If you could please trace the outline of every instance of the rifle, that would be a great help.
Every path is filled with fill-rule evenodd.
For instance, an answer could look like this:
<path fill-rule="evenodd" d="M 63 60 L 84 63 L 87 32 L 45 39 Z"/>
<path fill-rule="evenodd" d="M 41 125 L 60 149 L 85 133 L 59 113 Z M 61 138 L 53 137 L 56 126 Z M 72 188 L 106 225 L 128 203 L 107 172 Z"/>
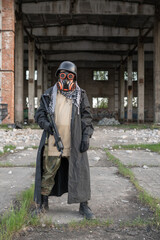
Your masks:
<path fill-rule="evenodd" d="M 53 131 L 53 135 L 55 139 L 54 147 L 55 145 L 60 153 L 61 152 L 60 156 L 62 156 L 64 147 L 60 136 L 56 125 L 54 121 L 54 114 L 50 112 L 49 107 L 47 105 L 45 98 L 46 96 L 49 97 L 49 95 L 45 94 L 42 95 L 42 100 L 44 104 L 47 114 L 47 117 L 51 125 L 52 131 Z"/>

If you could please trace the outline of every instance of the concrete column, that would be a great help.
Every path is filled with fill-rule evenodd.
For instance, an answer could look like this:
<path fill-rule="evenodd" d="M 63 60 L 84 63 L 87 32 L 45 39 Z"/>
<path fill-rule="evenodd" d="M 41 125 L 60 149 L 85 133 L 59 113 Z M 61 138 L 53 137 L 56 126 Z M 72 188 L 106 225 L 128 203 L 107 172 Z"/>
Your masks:
<path fill-rule="evenodd" d="M 44 79 L 43 77 L 44 81 L 44 91 L 46 91 L 48 87 L 48 65 L 46 64 L 44 64 Z"/>
<path fill-rule="evenodd" d="M 144 43 L 143 43 L 140 41 L 139 40 L 138 47 L 138 123 L 143 123 L 144 121 Z"/>
<path fill-rule="evenodd" d="M 160 123 L 160 19 L 156 18 L 155 20 L 154 29 L 154 122 L 156 123 Z"/>
<path fill-rule="evenodd" d="M 39 107 L 40 100 L 42 93 L 42 87 L 43 71 L 43 60 L 42 55 L 39 55 L 37 61 L 37 96 L 38 100 L 37 103 L 38 101 L 38 105 Z"/>
<path fill-rule="evenodd" d="M 119 100 L 118 95 L 119 97 L 118 93 L 119 95 L 118 87 L 119 73 L 119 72 L 115 70 L 115 111 L 118 115 L 118 110 Z"/>
<path fill-rule="evenodd" d="M 124 120 L 124 103 L 125 91 L 125 87 L 124 72 L 124 64 L 121 64 L 120 71 L 120 119 L 123 120 Z"/>
<path fill-rule="evenodd" d="M 0 71 L 0 105 L 2 102 L 2 74 Z M 0 29 L 2 29 L 2 1 L 0 1 Z M 0 31 L 0 49 L 2 49 L 2 31 Z M 0 51 L 0 69 L 2 69 L 2 51 Z M 2 119 L 0 114 L 0 125 L 2 123 Z"/>
<path fill-rule="evenodd" d="M 29 102 L 28 117 L 29 122 L 32 123 L 34 122 L 35 105 L 35 99 L 34 101 L 35 93 L 35 62 L 35 45 L 34 40 L 30 40 L 28 44 L 28 52 L 29 68 L 29 72 L 28 89 L 28 98 Z"/>
<path fill-rule="evenodd" d="M 132 81 L 132 56 L 128 56 L 128 87 L 127 91 L 128 90 L 127 94 L 128 98 L 127 113 L 127 121 L 130 122 L 133 120 L 132 113 L 133 112 L 132 103 L 133 90 Z"/>
<path fill-rule="evenodd" d="M 18 122 L 23 123 L 24 118 L 23 109 L 23 90 L 24 86 L 23 71 L 24 67 L 23 66 L 24 61 L 23 60 L 23 51 L 24 53 L 23 44 L 24 40 L 23 39 L 23 24 L 22 20 L 17 20 L 16 24 L 16 28 L 15 45 L 15 121 Z"/>
<path fill-rule="evenodd" d="M 48 88 L 52 86 L 52 74 L 51 69 L 48 69 Z"/>

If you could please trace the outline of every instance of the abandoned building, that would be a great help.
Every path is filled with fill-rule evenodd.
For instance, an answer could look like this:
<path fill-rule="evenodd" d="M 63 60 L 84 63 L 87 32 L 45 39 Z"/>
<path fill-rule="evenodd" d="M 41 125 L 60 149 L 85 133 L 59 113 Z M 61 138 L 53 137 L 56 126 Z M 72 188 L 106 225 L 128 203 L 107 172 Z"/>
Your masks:
<path fill-rule="evenodd" d="M 131 122 L 136 121 L 140 123 L 151 121 L 151 122 L 160 123 L 160 0 L 55 0 L 51 1 L 35 0 L 0 0 L 0 6 L 0 110 L 0 123 L 11 123 L 18 122 L 23 123 L 26 118 L 29 123 L 34 122 L 34 114 L 39 102 L 41 94 L 56 82 L 55 72 L 60 63 L 65 60 L 73 61 L 78 66 L 78 83 L 80 87 L 86 90 L 88 95 L 95 119 L 102 117 L 114 117 L 119 120 Z"/>

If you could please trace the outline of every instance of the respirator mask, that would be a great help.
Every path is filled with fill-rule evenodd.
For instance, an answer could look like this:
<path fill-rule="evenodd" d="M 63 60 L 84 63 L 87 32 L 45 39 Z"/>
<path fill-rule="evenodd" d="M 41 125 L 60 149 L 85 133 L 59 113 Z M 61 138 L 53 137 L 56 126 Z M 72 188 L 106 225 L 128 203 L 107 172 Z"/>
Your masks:
<path fill-rule="evenodd" d="M 68 92 L 69 91 L 74 91 L 76 87 L 76 84 L 74 80 L 75 75 L 73 73 L 67 72 L 60 72 L 59 74 L 59 78 L 57 84 L 57 88 L 62 91 Z"/>

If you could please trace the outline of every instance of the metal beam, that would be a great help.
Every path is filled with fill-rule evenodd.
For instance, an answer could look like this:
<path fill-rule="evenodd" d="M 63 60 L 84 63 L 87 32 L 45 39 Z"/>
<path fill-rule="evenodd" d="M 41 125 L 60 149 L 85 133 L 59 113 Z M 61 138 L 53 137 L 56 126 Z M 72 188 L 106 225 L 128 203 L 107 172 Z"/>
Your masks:
<path fill-rule="evenodd" d="M 76 60 L 78 61 L 74 61 L 78 68 L 89 68 L 93 69 L 94 68 L 98 70 L 103 70 L 109 68 L 114 68 L 114 69 L 119 67 L 120 62 L 118 61 L 80 61 Z M 48 65 L 51 67 L 56 67 L 56 68 L 60 65 L 61 61 L 59 60 L 58 62 L 55 58 L 55 60 L 48 61 Z M 145 67 L 149 69 L 151 68 L 152 70 L 153 66 L 153 61 L 145 61 Z M 133 69 L 136 69 L 137 71 L 137 61 L 133 61 Z M 28 68 L 28 62 L 26 58 L 24 61 L 24 67 L 27 68 Z"/>
<path fill-rule="evenodd" d="M 109 1 L 101 0 L 102 1 L 96 0 L 78 0 L 74 5 L 74 9 L 71 10 L 76 14 L 97 14 L 118 15 L 146 15 L 153 16 L 155 12 L 155 7 L 152 5 L 135 3 L 129 2 Z M 62 0 L 60 1 L 49 1 L 32 3 L 28 3 L 22 4 L 22 11 L 27 14 L 57 14 L 55 15 L 62 14 L 71 14 L 71 12 L 70 1 Z"/>
<path fill-rule="evenodd" d="M 52 37 L 57 36 L 76 36 L 81 37 L 85 36 L 100 37 L 123 37 L 121 36 L 130 37 L 134 37 L 139 36 L 139 30 L 137 29 L 132 29 L 113 27 L 107 27 L 102 25 L 82 24 L 77 27 L 77 25 L 65 26 L 56 27 L 40 28 L 41 29 L 33 28 L 32 30 L 32 34 L 36 36 L 48 36 Z M 149 36 L 152 36 L 151 32 Z"/>
<path fill-rule="evenodd" d="M 115 52 L 123 51 L 125 52 L 132 48 L 133 45 L 125 44 L 108 43 L 92 41 L 82 40 L 83 41 L 69 42 L 51 43 L 47 43 L 39 44 L 39 48 L 43 51 L 66 51 L 92 51 L 96 52 L 103 51 L 117 51 Z M 145 51 L 149 52 L 153 52 L 153 44 L 148 43 L 144 45 L 145 49 Z M 28 48 L 28 44 L 25 44 L 25 45 L 24 49 L 27 50 Z"/>
<path fill-rule="evenodd" d="M 77 52 L 75 53 L 67 53 L 61 54 L 47 55 L 46 57 L 47 61 L 51 61 L 56 59 L 58 61 L 64 60 L 77 61 L 111 61 L 121 61 L 121 56 L 119 55 L 104 54 L 100 53 L 93 53 L 81 52 Z M 153 61 L 153 54 L 146 54 L 145 57 L 145 61 Z M 137 61 L 137 55 L 134 55 L 133 58 L 133 60 Z"/>

